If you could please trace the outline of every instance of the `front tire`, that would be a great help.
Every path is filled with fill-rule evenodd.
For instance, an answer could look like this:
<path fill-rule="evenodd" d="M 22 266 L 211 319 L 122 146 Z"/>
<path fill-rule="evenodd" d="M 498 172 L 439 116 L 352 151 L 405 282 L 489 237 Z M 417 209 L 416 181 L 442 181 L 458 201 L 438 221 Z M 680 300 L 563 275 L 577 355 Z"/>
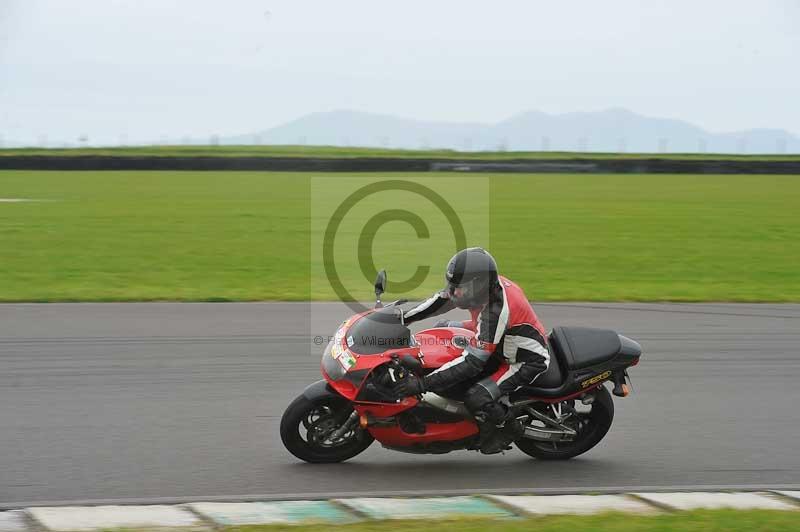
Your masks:
<path fill-rule="evenodd" d="M 551 443 L 522 438 L 515 443 L 520 450 L 533 457 L 542 460 L 566 460 L 587 452 L 601 441 L 611 427 L 614 415 L 614 407 L 612 398 L 605 386 L 601 385 L 597 389 L 591 411 L 588 415 L 588 423 L 578 434 L 575 440 L 568 442 Z"/>
<path fill-rule="evenodd" d="M 313 401 L 301 395 L 288 406 L 282 417 L 280 425 L 280 433 L 283 444 L 290 453 L 302 460 L 312 463 L 338 463 L 354 457 L 364 451 L 375 440 L 369 433 L 357 425 L 335 441 L 325 439 L 344 423 L 354 410 L 347 400 L 335 397 L 323 397 Z"/>

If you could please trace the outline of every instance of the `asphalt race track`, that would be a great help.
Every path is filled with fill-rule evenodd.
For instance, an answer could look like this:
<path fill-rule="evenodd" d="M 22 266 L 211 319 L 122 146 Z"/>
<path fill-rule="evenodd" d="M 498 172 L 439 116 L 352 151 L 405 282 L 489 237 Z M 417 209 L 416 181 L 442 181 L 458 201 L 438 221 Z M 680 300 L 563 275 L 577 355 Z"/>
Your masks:
<path fill-rule="evenodd" d="M 382 449 L 378 444 L 348 463 L 324 466 L 301 463 L 283 449 L 277 431 L 283 408 L 308 384 L 319 379 L 319 352 L 312 337 L 328 335 L 350 311 L 337 304 L 220 304 L 36 304 L 0 305 L 0 504 L 110 499 L 213 498 L 255 495 L 481 490 L 550 489 L 590 487 L 800 485 L 800 305 L 666 304 L 536 304 L 545 325 L 580 324 L 613 328 L 640 341 L 646 350 L 641 363 L 631 371 L 635 391 L 629 399 L 616 399 L 616 421 L 605 441 L 581 458 L 562 463 L 538 462 L 517 451 L 489 457 L 465 451 L 439 456 L 406 455 Z"/>

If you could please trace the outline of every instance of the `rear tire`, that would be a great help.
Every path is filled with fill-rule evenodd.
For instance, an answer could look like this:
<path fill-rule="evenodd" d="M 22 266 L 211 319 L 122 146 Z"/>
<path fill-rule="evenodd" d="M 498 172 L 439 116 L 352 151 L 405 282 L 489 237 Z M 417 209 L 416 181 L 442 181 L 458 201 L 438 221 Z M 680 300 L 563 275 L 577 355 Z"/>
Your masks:
<path fill-rule="evenodd" d="M 325 432 L 329 432 L 342 424 L 354 410 L 347 400 L 334 397 L 324 397 L 313 401 L 301 395 L 288 406 L 282 417 L 280 425 L 280 433 L 283 444 L 290 453 L 302 460 L 312 463 L 335 463 L 347 460 L 363 452 L 375 440 L 369 433 L 357 425 L 338 442 L 328 444 L 313 435 Z"/>
<path fill-rule="evenodd" d="M 589 417 L 589 424 L 578 435 L 574 441 L 568 442 L 558 442 L 555 447 L 551 443 L 522 438 L 514 443 L 521 451 L 535 458 L 542 460 L 566 460 L 584 453 L 599 443 L 610 429 L 614 415 L 614 407 L 612 398 L 605 386 L 601 385 L 597 390 Z"/>

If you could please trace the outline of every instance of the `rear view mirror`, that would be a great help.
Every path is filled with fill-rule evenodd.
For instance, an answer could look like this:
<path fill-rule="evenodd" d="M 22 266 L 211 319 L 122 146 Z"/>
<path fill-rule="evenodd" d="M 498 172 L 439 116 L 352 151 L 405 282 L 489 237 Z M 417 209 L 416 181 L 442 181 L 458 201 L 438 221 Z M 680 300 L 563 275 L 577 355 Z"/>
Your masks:
<path fill-rule="evenodd" d="M 375 290 L 376 299 L 375 308 L 380 308 L 383 306 L 380 298 L 381 294 L 385 292 L 385 288 L 387 280 L 387 276 L 385 270 L 380 270 L 377 275 L 374 286 Z"/>
<path fill-rule="evenodd" d="M 376 296 L 380 296 L 381 294 L 385 292 L 385 287 L 387 279 L 387 275 L 385 270 L 380 270 L 377 275 L 374 286 L 375 288 L 375 292 Z"/>

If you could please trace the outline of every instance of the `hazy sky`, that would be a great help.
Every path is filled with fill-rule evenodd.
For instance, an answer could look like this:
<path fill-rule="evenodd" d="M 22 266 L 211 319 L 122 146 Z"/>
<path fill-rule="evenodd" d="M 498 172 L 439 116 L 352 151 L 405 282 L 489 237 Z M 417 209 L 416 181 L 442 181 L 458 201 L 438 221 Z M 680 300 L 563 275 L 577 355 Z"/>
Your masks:
<path fill-rule="evenodd" d="M 0 136 L 7 140 L 62 142 L 86 133 L 93 143 L 252 133 L 312 112 L 347 108 L 423 119 L 496 122 L 520 111 L 535 109 L 554 113 L 622 106 L 643 114 L 688 120 L 712 131 L 776 126 L 800 135 L 800 1 L 696 1 L 500 1 L 484 2 L 429 0 L 396 2 L 233 0 L 0 0 Z"/>

